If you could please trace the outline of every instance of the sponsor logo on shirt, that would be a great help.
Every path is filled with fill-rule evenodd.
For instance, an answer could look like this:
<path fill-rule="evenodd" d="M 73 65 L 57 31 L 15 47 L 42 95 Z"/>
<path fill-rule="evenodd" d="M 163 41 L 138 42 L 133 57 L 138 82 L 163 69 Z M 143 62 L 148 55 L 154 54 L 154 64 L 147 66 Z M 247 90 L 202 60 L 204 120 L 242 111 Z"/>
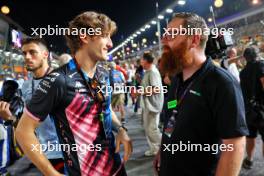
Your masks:
<path fill-rule="evenodd" d="M 69 77 L 72 78 L 73 78 L 73 76 L 78 72 L 73 72 L 75 73 L 70 74 Z"/>

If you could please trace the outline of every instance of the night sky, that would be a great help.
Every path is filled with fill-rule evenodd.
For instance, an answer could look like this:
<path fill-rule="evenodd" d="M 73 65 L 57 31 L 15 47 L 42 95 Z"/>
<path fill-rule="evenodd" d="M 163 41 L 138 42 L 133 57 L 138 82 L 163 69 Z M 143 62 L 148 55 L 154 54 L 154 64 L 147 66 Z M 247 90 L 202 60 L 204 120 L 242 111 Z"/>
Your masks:
<path fill-rule="evenodd" d="M 53 26 L 57 25 L 60 27 L 67 27 L 69 21 L 82 12 L 91 10 L 103 13 L 107 15 L 118 24 L 118 32 L 113 37 L 114 46 L 118 45 L 121 41 L 121 36 L 127 37 L 155 16 L 156 11 L 155 3 L 158 2 L 160 7 L 160 11 L 163 10 L 175 0 L 80 0 L 54 1 L 43 0 L 37 1 L 15 0 L 0 0 L 0 6 L 5 5 L 9 6 L 10 10 L 10 14 L 7 15 L 24 28 L 23 32 L 29 35 L 33 32 L 30 28 Z M 209 14 L 209 5 L 213 5 L 213 0 L 186 0 L 186 5 L 183 7 L 178 9 L 178 11 L 190 11 L 195 12 L 205 17 Z M 65 40 L 63 36 L 54 36 L 50 37 L 45 37 L 48 43 L 53 45 L 53 50 L 60 52 L 65 52 L 67 49 Z M 230 2 L 224 1 L 225 3 L 222 9 L 230 7 Z M 239 0 L 242 1 L 249 1 L 247 0 Z M 223 16 L 228 14 L 222 14 Z"/>

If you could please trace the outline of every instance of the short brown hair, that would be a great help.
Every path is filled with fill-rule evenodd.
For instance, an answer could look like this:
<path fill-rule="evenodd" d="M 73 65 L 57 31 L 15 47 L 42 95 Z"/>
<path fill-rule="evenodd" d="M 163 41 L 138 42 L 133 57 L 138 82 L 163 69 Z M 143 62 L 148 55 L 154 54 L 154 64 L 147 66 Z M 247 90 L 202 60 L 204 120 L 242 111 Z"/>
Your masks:
<path fill-rule="evenodd" d="M 146 52 L 144 52 L 143 56 L 143 60 L 145 60 L 149 63 L 153 63 L 154 59 L 153 55 L 148 51 Z"/>
<path fill-rule="evenodd" d="M 70 33 L 66 35 L 67 44 L 70 49 L 72 54 L 75 54 L 78 49 L 80 48 L 82 43 L 80 39 L 79 35 L 70 35 L 70 34 L 73 29 L 77 29 L 86 28 L 86 29 L 91 28 L 101 28 L 102 35 L 109 33 L 110 33 L 111 36 L 116 30 L 116 23 L 113 21 L 107 16 L 103 14 L 92 11 L 89 11 L 82 13 L 77 16 L 71 21 L 69 23 L 69 29 Z"/>
<path fill-rule="evenodd" d="M 208 40 L 208 36 L 203 34 L 206 29 L 208 29 L 207 25 L 204 19 L 200 16 L 194 13 L 184 12 L 180 12 L 182 13 L 178 13 L 174 14 L 174 15 L 172 19 L 173 20 L 177 18 L 183 19 L 184 20 L 183 25 L 183 27 L 187 29 L 188 28 L 200 28 L 203 33 L 201 37 L 200 43 L 200 47 L 205 48 L 207 40 Z"/>
<path fill-rule="evenodd" d="M 22 46 L 32 43 L 34 43 L 38 45 L 43 47 L 44 49 L 48 51 L 47 43 L 46 43 L 44 39 L 41 38 L 36 36 L 37 37 L 29 37 L 22 39 Z"/>

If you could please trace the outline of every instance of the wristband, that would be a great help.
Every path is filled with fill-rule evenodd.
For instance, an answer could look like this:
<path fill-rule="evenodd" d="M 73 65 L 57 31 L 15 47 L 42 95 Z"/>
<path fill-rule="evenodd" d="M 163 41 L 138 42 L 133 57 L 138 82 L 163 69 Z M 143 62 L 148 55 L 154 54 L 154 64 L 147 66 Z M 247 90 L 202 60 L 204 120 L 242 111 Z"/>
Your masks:
<path fill-rule="evenodd" d="M 128 131 L 128 129 L 123 125 L 121 125 L 117 127 L 119 133 L 120 129 L 121 128 L 122 128 L 126 131 Z"/>

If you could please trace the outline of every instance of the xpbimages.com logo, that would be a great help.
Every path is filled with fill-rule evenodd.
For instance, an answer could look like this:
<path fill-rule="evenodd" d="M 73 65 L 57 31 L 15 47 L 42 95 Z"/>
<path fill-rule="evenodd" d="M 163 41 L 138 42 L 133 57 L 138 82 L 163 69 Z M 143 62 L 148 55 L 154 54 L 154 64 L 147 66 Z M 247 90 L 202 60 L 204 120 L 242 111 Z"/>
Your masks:
<path fill-rule="evenodd" d="M 71 28 L 73 29 L 67 28 L 63 28 L 56 25 L 53 27 L 50 25 L 46 26 L 48 27 L 35 28 L 31 28 L 32 31 L 31 36 L 38 36 L 41 38 L 46 35 L 50 36 L 55 35 L 59 36 L 64 35 L 62 36 L 69 35 L 75 35 L 84 36 L 88 35 L 90 36 L 99 35 L 97 36 L 102 35 L 102 29 L 100 28 L 79 28 L 81 29 L 75 28 Z"/>

